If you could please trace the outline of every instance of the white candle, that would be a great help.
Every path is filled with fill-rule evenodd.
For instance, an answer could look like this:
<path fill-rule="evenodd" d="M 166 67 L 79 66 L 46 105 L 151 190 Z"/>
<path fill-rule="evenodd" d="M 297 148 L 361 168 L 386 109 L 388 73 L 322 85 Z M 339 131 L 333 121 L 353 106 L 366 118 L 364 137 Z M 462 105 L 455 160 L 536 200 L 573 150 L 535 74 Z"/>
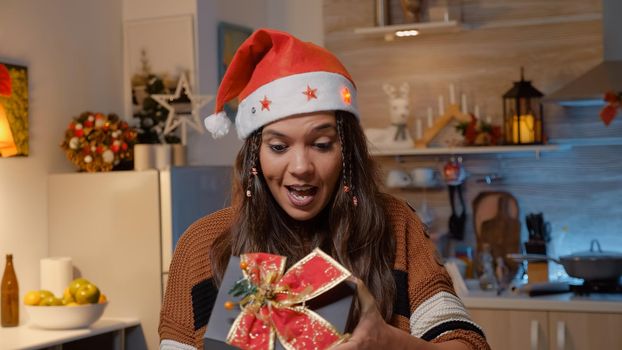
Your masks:
<path fill-rule="evenodd" d="M 475 117 L 479 118 L 480 116 L 480 112 L 479 105 L 475 105 L 474 109 L 474 113 Z"/>
<path fill-rule="evenodd" d="M 461 101 L 462 113 L 466 114 L 467 113 L 468 113 L 467 97 L 466 94 L 463 93 L 461 96 Z"/>
<path fill-rule="evenodd" d="M 454 104 L 456 103 L 455 98 L 455 87 L 453 83 L 449 85 L 450 99 L 450 104 Z"/>
<path fill-rule="evenodd" d="M 433 123 L 433 118 L 432 109 L 430 108 L 428 108 L 427 112 L 427 120 L 428 128 L 432 127 Z"/>
<path fill-rule="evenodd" d="M 487 116 L 486 119 L 485 119 L 488 124 L 492 124 L 492 120 L 490 116 Z"/>
<path fill-rule="evenodd" d="M 416 121 L 416 138 L 417 140 L 422 138 L 422 122 L 420 118 L 417 118 Z"/>
<path fill-rule="evenodd" d="M 444 99 L 442 95 L 440 95 L 438 99 L 438 103 L 439 115 L 440 116 L 444 115 Z"/>

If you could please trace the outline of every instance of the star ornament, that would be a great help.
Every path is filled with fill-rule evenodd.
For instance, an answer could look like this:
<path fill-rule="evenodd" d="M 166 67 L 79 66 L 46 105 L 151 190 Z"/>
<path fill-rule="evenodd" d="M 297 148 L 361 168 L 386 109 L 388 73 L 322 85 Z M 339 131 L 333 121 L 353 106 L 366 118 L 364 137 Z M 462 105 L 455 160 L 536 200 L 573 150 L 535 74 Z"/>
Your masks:
<path fill-rule="evenodd" d="M 309 101 L 312 99 L 317 99 L 317 87 L 316 89 L 312 89 L 308 84 L 307 87 L 306 91 L 303 91 L 302 93 L 307 96 L 307 101 Z"/>
<path fill-rule="evenodd" d="M 351 103 L 351 98 L 352 96 L 350 90 L 349 91 L 348 87 L 343 87 L 341 91 L 341 96 L 343 101 L 346 105 L 350 105 Z"/>
<path fill-rule="evenodd" d="M 262 105 L 261 110 L 266 110 L 270 111 L 270 103 L 271 105 L 272 101 L 268 100 L 267 96 L 264 95 L 264 99 L 260 101 L 261 105 Z"/>
<path fill-rule="evenodd" d="M 199 118 L 200 110 L 208 103 L 213 100 L 214 95 L 196 95 L 192 93 L 186 75 L 182 74 L 179 80 L 174 94 L 158 94 L 150 95 L 153 99 L 169 111 L 163 132 L 162 137 L 171 133 L 181 126 L 181 136 L 182 144 L 186 146 L 187 140 L 187 130 L 189 126 L 202 134 L 204 131 Z"/>

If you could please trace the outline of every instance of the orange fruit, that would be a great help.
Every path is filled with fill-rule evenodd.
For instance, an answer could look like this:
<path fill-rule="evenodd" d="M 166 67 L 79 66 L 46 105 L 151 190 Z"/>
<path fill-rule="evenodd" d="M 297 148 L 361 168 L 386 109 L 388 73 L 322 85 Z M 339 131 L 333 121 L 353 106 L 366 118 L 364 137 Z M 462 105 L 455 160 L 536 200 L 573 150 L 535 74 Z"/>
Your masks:
<path fill-rule="evenodd" d="M 41 300 L 41 298 L 40 291 L 36 290 L 37 291 L 30 291 L 25 294 L 24 299 L 24 304 L 29 305 L 38 305 Z"/>
<path fill-rule="evenodd" d="M 107 296 L 106 298 L 105 294 L 101 293 L 100 294 L 99 298 L 98 303 L 106 303 L 107 301 Z"/>

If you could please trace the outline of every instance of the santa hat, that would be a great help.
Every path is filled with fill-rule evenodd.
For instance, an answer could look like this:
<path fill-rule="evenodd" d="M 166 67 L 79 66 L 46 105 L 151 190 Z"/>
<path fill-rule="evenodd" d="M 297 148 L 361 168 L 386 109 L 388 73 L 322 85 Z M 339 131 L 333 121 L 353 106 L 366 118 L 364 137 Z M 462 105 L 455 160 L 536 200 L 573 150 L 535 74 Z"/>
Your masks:
<path fill-rule="evenodd" d="M 205 119 L 205 125 L 215 139 L 228 133 L 231 122 L 224 112 L 224 104 L 236 97 L 239 101 L 235 122 L 239 138 L 244 139 L 257 129 L 276 120 L 297 114 L 324 111 L 341 110 L 353 113 L 358 118 L 355 86 L 348 72 L 336 57 L 327 50 L 309 42 L 304 42 L 287 33 L 269 29 L 258 29 L 237 50 L 224 76 L 217 93 L 215 113 Z"/>

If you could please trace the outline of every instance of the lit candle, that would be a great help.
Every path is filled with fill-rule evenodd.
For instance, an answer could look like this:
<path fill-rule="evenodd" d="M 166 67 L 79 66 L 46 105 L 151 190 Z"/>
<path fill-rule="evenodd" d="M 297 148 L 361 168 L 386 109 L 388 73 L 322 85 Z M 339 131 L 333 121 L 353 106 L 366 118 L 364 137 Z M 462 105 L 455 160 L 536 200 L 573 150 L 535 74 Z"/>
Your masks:
<path fill-rule="evenodd" d="M 514 116 L 512 129 L 513 133 L 513 143 L 518 144 L 523 144 L 532 143 L 535 141 L 534 124 L 534 119 L 533 115 L 530 114 L 526 115 L 521 115 L 520 117 Z M 520 141 L 519 138 L 519 129 L 520 131 Z"/>
<path fill-rule="evenodd" d="M 442 95 L 440 95 L 438 99 L 438 103 L 439 115 L 440 116 L 444 115 L 444 99 Z"/>
<path fill-rule="evenodd" d="M 420 118 L 417 118 L 416 121 L 416 139 L 418 140 L 422 138 L 422 122 Z"/>
<path fill-rule="evenodd" d="M 468 113 L 467 97 L 466 94 L 463 93 L 461 96 L 461 101 L 462 113 L 466 114 L 467 113 Z"/>
<path fill-rule="evenodd" d="M 449 85 L 450 99 L 450 104 L 454 104 L 456 103 L 455 98 L 455 87 L 453 83 Z"/>

